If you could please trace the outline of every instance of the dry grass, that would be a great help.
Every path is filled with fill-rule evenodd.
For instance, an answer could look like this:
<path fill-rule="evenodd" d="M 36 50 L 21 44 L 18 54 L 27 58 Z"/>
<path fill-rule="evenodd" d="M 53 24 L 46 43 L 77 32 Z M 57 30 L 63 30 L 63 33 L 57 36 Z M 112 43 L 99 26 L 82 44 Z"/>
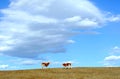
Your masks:
<path fill-rule="evenodd" d="M 120 69 L 119 67 L 115 68 L 109 67 L 111 68 L 81 68 L 65 69 L 59 68 L 43 69 L 27 70 L 9 71 L 0 71 L 0 79 L 120 79 Z"/>

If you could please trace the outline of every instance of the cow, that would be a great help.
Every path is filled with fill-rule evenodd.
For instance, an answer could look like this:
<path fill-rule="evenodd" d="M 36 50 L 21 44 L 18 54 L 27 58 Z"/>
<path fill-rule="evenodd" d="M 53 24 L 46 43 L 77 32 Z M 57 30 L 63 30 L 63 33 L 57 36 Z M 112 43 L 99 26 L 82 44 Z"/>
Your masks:
<path fill-rule="evenodd" d="M 65 63 L 61 64 L 63 65 L 65 69 L 72 68 L 71 65 L 71 63 Z"/>
<path fill-rule="evenodd" d="M 41 64 L 42 66 L 42 68 L 43 70 L 46 66 L 46 68 L 49 66 L 50 62 L 42 62 Z"/>

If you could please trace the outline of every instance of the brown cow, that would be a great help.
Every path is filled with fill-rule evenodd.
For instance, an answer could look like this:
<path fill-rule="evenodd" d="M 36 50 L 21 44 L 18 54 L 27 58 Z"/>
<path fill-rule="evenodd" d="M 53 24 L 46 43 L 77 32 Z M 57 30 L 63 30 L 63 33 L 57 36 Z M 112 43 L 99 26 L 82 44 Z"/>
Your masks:
<path fill-rule="evenodd" d="M 47 68 L 49 66 L 50 62 L 42 62 L 41 66 L 42 64 L 42 70 L 45 66 Z"/>
<path fill-rule="evenodd" d="M 61 65 L 63 65 L 65 69 L 69 68 L 73 68 L 71 66 L 71 63 L 64 63 Z"/>

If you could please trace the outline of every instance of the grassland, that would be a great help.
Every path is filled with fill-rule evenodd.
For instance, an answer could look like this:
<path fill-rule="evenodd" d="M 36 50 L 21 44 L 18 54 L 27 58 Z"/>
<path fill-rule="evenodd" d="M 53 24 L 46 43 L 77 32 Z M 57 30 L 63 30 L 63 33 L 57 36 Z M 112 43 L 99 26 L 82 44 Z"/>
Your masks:
<path fill-rule="evenodd" d="M 87 68 L 83 67 L 85 68 L 78 68 L 66 69 L 58 68 L 42 69 L 27 70 L 23 70 L 9 71 L 0 71 L 0 79 L 120 79 L 120 68 L 118 67 L 114 68 L 116 67 L 102 68 Z"/>

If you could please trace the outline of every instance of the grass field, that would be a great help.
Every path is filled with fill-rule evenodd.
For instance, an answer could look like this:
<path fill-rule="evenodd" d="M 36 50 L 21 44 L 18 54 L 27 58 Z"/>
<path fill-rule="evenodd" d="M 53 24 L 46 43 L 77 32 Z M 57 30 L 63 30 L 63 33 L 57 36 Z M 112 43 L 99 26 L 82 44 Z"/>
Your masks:
<path fill-rule="evenodd" d="M 27 70 L 23 70 L 9 71 L 0 71 L 0 79 L 120 79 L 120 68 L 118 67 L 114 68 L 116 67 L 102 68 L 87 68 L 83 67 L 85 68 L 80 67 L 82 68 L 78 68 L 66 69 L 58 68 L 42 69 Z"/>

